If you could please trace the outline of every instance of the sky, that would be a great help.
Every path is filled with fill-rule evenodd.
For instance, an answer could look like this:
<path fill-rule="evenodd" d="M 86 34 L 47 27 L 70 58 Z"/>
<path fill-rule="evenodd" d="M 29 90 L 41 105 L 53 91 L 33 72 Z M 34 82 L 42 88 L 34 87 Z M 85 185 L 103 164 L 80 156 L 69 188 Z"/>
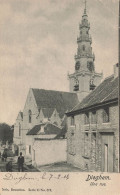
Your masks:
<path fill-rule="evenodd" d="M 79 33 L 79 23 L 80 23 L 84 8 L 84 0 L 9 0 L 0 0 L 0 123 L 5 122 L 11 125 L 14 124 L 19 111 L 23 110 L 29 88 L 38 88 L 56 90 L 65 91 L 69 91 L 69 82 L 66 74 L 74 72 L 74 56 L 77 50 L 77 45 L 76 40 Z M 92 37 L 92 47 L 95 54 L 95 66 L 96 72 L 103 72 L 104 78 L 112 74 L 113 74 L 113 65 L 118 62 L 118 0 L 87 0 L 87 12 L 90 25 L 90 33 Z"/>

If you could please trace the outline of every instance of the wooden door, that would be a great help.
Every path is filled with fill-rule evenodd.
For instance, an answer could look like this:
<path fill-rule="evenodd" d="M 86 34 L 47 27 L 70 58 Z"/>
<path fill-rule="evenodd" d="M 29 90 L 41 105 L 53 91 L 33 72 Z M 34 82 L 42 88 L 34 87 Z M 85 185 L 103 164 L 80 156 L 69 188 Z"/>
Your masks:
<path fill-rule="evenodd" d="M 110 133 L 102 135 L 102 171 L 105 172 L 113 172 L 113 134 L 108 134 Z"/>

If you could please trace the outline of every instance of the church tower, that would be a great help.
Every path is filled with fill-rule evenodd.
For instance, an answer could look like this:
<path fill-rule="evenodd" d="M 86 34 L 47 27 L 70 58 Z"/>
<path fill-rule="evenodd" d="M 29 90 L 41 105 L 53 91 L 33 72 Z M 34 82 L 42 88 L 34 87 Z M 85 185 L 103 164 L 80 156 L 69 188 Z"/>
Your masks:
<path fill-rule="evenodd" d="M 95 70 L 95 63 L 94 65 L 95 60 L 95 56 L 92 50 L 91 43 L 92 45 L 92 39 L 89 33 L 90 27 L 90 23 L 88 22 L 88 18 L 86 10 L 86 0 L 85 3 L 85 7 L 81 22 L 81 23 L 79 26 L 79 32 L 80 30 L 79 36 L 77 39 L 77 46 L 78 44 L 77 52 L 75 56 L 75 72 L 72 74 L 68 75 L 70 88 L 70 92 L 76 92 L 78 95 L 79 101 L 80 101 L 86 96 L 90 93 L 91 90 L 95 90 L 93 89 L 100 84 L 102 77 L 102 73 L 96 73 Z"/>

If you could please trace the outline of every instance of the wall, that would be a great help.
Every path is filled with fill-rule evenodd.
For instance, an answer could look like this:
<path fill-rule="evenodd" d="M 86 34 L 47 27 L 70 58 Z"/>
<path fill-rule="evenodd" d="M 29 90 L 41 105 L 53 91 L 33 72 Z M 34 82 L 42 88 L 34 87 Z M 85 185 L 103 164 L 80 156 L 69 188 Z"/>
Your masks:
<path fill-rule="evenodd" d="M 67 155 L 66 150 L 67 148 L 66 143 L 66 139 L 60 139 L 56 140 L 37 140 L 34 142 L 33 149 L 35 153 L 33 153 L 32 158 L 32 164 L 35 165 L 39 166 L 40 165 L 44 165 L 53 163 L 58 162 L 66 161 L 67 160 L 66 157 Z"/>
<path fill-rule="evenodd" d="M 118 122 L 119 124 L 118 106 L 116 105 L 109 107 L 109 113 L 110 121 L 107 123 L 103 123 L 103 117 L 102 113 L 103 109 L 98 109 L 96 114 L 97 116 L 97 121 L 94 125 L 90 123 L 85 125 L 84 122 L 84 114 L 80 114 L 75 116 L 75 125 L 71 127 L 70 121 L 70 117 L 68 117 L 68 130 L 67 137 L 68 135 L 67 146 L 67 162 L 74 165 L 84 169 L 87 169 L 93 171 L 102 171 L 102 135 L 104 134 L 109 136 L 113 133 L 113 156 L 114 160 L 113 167 L 113 172 L 118 172 L 118 131 L 119 133 Z M 91 120 L 91 112 L 89 112 L 89 116 L 91 122 Z M 88 136 L 86 140 L 85 135 L 88 134 Z M 85 150 L 87 150 L 87 155 L 85 151 Z M 74 147 L 74 151 L 72 151 L 73 149 Z"/>
<path fill-rule="evenodd" d="M 35 135 L 27 135 L 26 138 L 26 155 L 31 158 L 32 158 L 33 152 L 33 145 L 35 141 L 35 138 L 47 139 L 51 139 L 55 137 L 56 135 L 57 134 L 47 135 L 42 135 L 44 134 L 40 135 L 41 134 L 37 135 L 39 134 Z M 29 146 L 31 146 L 31 155 L 29 152 Z"/>
<path fill-rule="evenodd" d="M 84 120 L 83 115 L 76 115 L 75 118 L 75 125 L 73 126 L 70 125 L 70 122 L 71 120 L 69 116 L 68 120 L 68 124 L 67 141 L 67 162 L 70 164 L 72 164 L 78 167 L 83 168 L 85 167 L 85 163 L 82 157 L 82 141 L 83 143 L 82 136 L 82 132 L 80 130 Z M 71 145 L 71 143 L 72 144 L 72 148 Z M 71 138 L 72 136 L 72 140 Z M 73 143 L 71 142 L 75 142 Z M 72 150 L 74 151 L 71 151 Z"/>

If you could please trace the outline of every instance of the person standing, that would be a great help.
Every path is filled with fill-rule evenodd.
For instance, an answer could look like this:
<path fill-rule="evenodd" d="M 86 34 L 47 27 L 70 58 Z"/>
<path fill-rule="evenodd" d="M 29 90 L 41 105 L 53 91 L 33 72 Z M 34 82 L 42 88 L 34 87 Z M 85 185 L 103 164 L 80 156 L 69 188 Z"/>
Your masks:
<path fill-rule="evenodd" d="M 6 165 L 6 172 L 12 172 L 12 161 L 9 161 Z"/>
<path fill-rule="evenodd" d="M 3 155 L 2 155 L 5 162 L 7 161 L 7 150 L 4 150 Z"/>
<path fill-rule="evenodd" d="M 20 156 L 18 158 L 18 169 L 19 173 L 21 170 L 23 173 L 24 169 L 23 171 L 24 158 L 22 155 L 22 152 L 20 152 Z"/>

